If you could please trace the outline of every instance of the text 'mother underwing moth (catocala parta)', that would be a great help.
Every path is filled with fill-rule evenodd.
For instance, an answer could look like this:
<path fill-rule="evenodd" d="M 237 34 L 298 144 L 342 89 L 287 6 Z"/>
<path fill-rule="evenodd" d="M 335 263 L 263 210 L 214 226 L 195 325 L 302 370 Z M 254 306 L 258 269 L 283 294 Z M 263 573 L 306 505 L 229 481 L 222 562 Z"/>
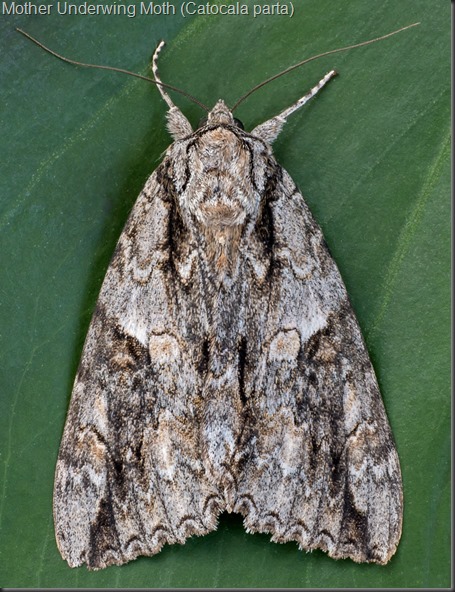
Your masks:
<path fill-rule="evenodd" d="M 190 535 L 202 535 L 216 529 L 218 515 L 224 511 L 241 513 L 247 531 L 271 533 L 274 542 L 296 541 L 303 550 L 323 549 L 333 558 L 350 558 L 357 562 L 387 563 L 396 550 L 402 528 L 402 491 L 399 461 L 372 365 L 340 274 L 321 233 L 292 177 L 274 160 L 271 146 L 289 115 L 317 93 L 336 72 L 330 72 L 308 94 L 280 114 L 247 133 L 220 99 L 196 131 L 160 84 L 155 63 L 161 44 L 154 55 L 154 79 L 168 107 L 168 128 L 174 140 L 158 168 L 147 181 L 129 217 L 107 271 L 82 354 L 58 458 L 54 494 L 54 519 L 58 548 L 71 567 L 86 564 L 89 569 L 98 569 L 159 552 L 164 544 L 183 543 Z"/>

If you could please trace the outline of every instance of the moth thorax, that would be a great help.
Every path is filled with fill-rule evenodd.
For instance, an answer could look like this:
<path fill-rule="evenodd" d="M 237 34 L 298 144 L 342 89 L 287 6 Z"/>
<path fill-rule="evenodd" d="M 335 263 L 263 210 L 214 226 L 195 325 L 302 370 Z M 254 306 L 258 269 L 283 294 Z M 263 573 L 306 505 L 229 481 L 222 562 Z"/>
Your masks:
<path fill-rule="evenodd" d="M 205 236 L 207 248 L 207 255 L 218 272 L 224 273 L 235 266 L 240 238 L 242 234 L 243 225 L 246 217 L 245 210 L 239 201 L 235 201 L 219 199 L 220 200 L 209 200 L 199 205 L 199 219 L 202 223 L 201 230 Z"/>
<path fill-rule="evenodd" d="M 198 150 L 192 154 L 192 160 L 193 174 L 188 188 L 191 193 L 191 204 L 198 220 L 204 226 L 218 229 L 235 227 L 244 224 L 248 212 L 254 199 L 254 188 L 250 178 L 251 161 L 249 151 L 244 148 L 238 136 L 230 130 L 221 125 L 205 132 L 198 141 Z"/>
<path fill-rule="evenodd" d="M 219 229 L 220 230 L 235 226 L 238 226 L 244 223 L 246 214 L 244 209 L 238 201 L 216 200 L 211 200 L 205 202 L 200 205 L 200 221 L 206 226 Z"/>

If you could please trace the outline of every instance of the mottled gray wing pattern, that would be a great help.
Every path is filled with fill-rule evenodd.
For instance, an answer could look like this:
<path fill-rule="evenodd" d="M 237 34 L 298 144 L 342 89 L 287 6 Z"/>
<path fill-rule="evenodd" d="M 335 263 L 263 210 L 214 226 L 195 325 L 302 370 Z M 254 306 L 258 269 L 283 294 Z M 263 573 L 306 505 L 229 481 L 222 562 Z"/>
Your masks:
<path fill-rule="evenodd" d="M 210 114 L 211 122 L 170 146 L 166 158 L 147 183 L 130 216 L 108 270 L 88 334 L 75 384 L 58 460 L 54 496 L 54 515 L 58 548 L 71 567 L 85 563 L 93 570 L 158 552 L 164 543 L 183 543 L 190 534 L 205 534 L 216 527 L 217 516 L 222 510 L 241 512 L 250 531 L 270 532 L 276 542 L 297 541 L 303 549 L 325 549 L 332 557 L 386 563 L 395 550 L 401 533 L 402 503 L 400 467 L 374 373 L 344 286 L 319 229 L 290 177 L 277 164 L 266 141 L 239 129 L 225 105 L 220 101 Z"/>
<path fill-rule="evenodd" d="M 235 511 L 243 513 L 248 530 L 271 533 L 276 542 L 296 541 L 305 550 L 321 548 L 335 558 L 349 557 L 356 561 L 386 563 L 395 551 L 401 534 L 402 506 L 401 479 L 399 462 L 374 372 L 358 325 L 337 267 L 330 255 L 321 232 L 289 175 L 278 167 L 272 190 L 266 196 L 262 220 L 271 250 L 266 290 L 260 287 L 261 280 L 257 262 L 250 254 L 249 293 L 258 295 L 251 299 L 251 311 L 247 321 L 244 384 L 246 421 L 238 451 L 239 470 Z"/>
<path fill-rule="evenodd" d="M 62 555 L 72 567 L 86 563 L 91 570 L 122 563 L 141 555 L 151 555 L 159 551 L 164 543 L 181 543 L 192 534 L 203 534 L 216 528 L 216 516 L 223 507 L 223 499 L 215 483 L 208 479 L 203 468 L 198 442 L 198 398 L 201 388 L 200 356 L 204 319 L 202 314 L 189 314 L 188 307 L 194 307 L 194 301 L 173 278 L 172 267 L 185 262 L 187 245 L 170 193 L 160 177 L 163 165 L 149 179 L 133 210 L 121 237 L 105 279 L 86 341 L 75 383 L 57 464 L 54 494 L 54 515 L 57 543 Z M 179 246 L 179 253 L 171 244 L 174 240 Z M 173 252 L 179 261 L 170 261 Z M 179 277 L 186 277 L 183 267 Z"/>

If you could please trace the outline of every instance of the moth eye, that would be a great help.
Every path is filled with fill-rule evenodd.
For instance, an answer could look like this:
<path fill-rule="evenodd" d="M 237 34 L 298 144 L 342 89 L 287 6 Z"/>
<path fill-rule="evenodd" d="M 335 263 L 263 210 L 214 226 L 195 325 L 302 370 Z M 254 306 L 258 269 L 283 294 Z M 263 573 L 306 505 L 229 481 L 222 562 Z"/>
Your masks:
<path fill-rule="evenodd" d="M 206 116 L 202 118 L 201 118 L 198 125 L 198 129 L 203 127 L 207 125 L 208 119 L 208 117 Z"/>
<path fill-rule="evenodd" d="M 234 119 L 234 124 L 238 127 L 243 130 L 244 129 L 244 125 L 243 124 L 239 119 L 235 118 Z"/>

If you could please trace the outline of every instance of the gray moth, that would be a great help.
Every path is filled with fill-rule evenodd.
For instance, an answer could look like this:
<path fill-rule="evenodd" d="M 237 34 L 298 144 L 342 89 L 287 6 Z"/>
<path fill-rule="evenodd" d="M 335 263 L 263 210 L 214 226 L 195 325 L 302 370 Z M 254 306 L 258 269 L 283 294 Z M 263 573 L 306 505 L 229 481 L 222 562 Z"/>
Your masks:
<path fill-rule="evenodd" d="M 332 557 L 385 564 L 396 551 L 402 528 L 402 488 L 399 461 L 375 375 L 344 284 L 319 228 L 291 177 L 275 160 L 271 146 L 289 115 L 311 98 L 336 73 L 332 71 L 296 104 L 247 133 L 222 100 L 218 102 L 195 132 L 182 112 L 175 106 L 158 79 L 156 60 L 160 46 L 154 56 L 154 76 L 161 94 L 168 105 L 168 128 L 174 141 L 146 183 L 126 223 L 109 266 L 87 336 L 75 382 L 56 467 L 54 494 L 54 517 L 57 546 L 69 565 L 98 569 L 158 553 L 164 544 L 184 543 L 188 537 L 215 531 L 219 514 L 224 511 L 242 514 L 246 531 L 270 533 L 274 542 L 296 541 L 302 550 L 322 549 Z"/>

